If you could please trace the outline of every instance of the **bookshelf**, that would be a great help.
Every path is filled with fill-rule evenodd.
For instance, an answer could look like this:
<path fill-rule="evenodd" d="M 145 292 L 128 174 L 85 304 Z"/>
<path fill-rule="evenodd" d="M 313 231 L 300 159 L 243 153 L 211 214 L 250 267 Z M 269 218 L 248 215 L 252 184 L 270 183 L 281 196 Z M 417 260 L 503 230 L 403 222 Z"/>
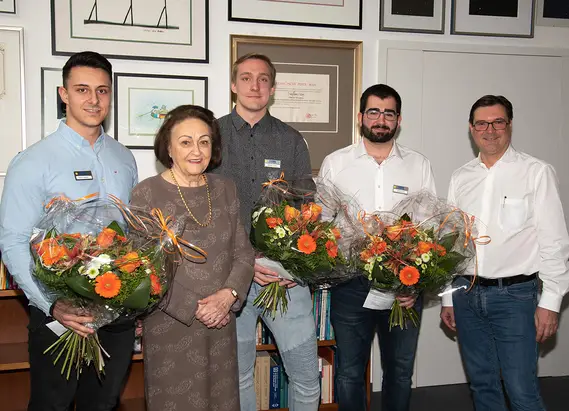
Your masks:
<path fill-rule="evenodd" d="M 28 306 L 27 300 L 21 290 L 0 290 L 0 398 L 2 398 L 2 411 L 26 411 L 30 393 L 29 378 L 28 346 L 27 342 Z M 145 411 L 145 405 L 142 354 L 133 354 L 133 362 L 128 379 L 122 394 L 118 411 Z"/>

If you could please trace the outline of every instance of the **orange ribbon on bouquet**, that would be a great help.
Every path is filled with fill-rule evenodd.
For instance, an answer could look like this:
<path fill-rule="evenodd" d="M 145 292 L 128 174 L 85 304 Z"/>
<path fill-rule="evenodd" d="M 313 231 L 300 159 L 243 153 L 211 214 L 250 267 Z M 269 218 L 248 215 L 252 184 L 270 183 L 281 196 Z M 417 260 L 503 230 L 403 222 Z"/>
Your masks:
<path fill-rule="evenodd" d="M 95 192 L 79 198 L 74 200 L 72 200 L 65 196 L 66 195 L 61 195 L 53 197 L 45 206 L 46 210 L 50 208 L 54 205 L 56 201 L 73 202 L 79 202 L 96 197 L 100 193 L 96 192 Z"/>

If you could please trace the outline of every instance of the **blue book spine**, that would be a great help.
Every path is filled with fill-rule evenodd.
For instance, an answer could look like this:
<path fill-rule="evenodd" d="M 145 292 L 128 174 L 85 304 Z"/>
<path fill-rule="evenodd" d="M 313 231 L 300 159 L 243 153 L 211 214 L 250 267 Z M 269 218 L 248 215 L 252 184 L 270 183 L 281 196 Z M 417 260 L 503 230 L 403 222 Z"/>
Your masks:
<path fill-rule="evenodd" d="M 274 359 L 271 361 L 270 378 L 270 382 L 269 403 L 270 409 L 280 409 L 280 366 Z"/>

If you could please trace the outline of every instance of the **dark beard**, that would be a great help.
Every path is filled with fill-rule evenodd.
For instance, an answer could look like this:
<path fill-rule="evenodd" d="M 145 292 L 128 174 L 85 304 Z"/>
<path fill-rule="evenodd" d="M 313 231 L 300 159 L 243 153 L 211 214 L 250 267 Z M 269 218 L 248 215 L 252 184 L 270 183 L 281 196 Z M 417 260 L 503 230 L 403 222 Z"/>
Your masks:
<path fill-rule="evenodd" d="M 388 126 L 381 127 L 383 126 L 375 126 L 370 129 L 363 124 L 360 128 L 361 135 L 362 135 L 371 142 L 378 143 L 384 143 L 388 142 L 393 139 L 396 133 L 398 128 L 398 124 L 395 124 L 395 127 L 389 132 L 385 134 L 381 135 L 377 135 L 373 133 L 373 129 L 385 130 L 389 130 Z"/>

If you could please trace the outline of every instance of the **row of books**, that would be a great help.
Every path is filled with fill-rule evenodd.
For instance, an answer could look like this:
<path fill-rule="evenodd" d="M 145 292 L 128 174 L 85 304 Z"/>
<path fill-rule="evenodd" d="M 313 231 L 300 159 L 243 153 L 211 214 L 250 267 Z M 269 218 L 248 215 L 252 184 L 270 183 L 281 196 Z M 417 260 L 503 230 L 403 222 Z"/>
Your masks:
<path fill-rule="evenodd" d="M 7 269 L 1 260 L 0 261 L 0 290 L 7 290 L 18 289 L 18 287 L 12 276 L 11 277 Z"/>
<path fill-rule="evenodd" d="M 315 290 L 312 296 L 313 306 L 313 312 L 316 328 L 316 336 L 318 340 L 334 340 L 334 334 L 330 319 L 330 294 L 329 290 Z M 256 335 L 256 342 L 258 345 L 271 344 L 275 344 L 274 339 L 268 327 L 263 322 L 259 320 L 257 324 Z"/>
<path fill-rule="evenodd" d="M 288 408 L 289 382 L 284 370 L 280 356 L 275 352 L 260 351 L 257 354 L 254 377 L 254 384 L 257 402 L 256 407 L 257 410 L 266 410 L 284 408 Z M 327 358 L 319 357 L 319 367 L 321 378 L 321 404 L 329 404 L 334 402 L 334 350 L 327 348 L 329 351 Z"/>

